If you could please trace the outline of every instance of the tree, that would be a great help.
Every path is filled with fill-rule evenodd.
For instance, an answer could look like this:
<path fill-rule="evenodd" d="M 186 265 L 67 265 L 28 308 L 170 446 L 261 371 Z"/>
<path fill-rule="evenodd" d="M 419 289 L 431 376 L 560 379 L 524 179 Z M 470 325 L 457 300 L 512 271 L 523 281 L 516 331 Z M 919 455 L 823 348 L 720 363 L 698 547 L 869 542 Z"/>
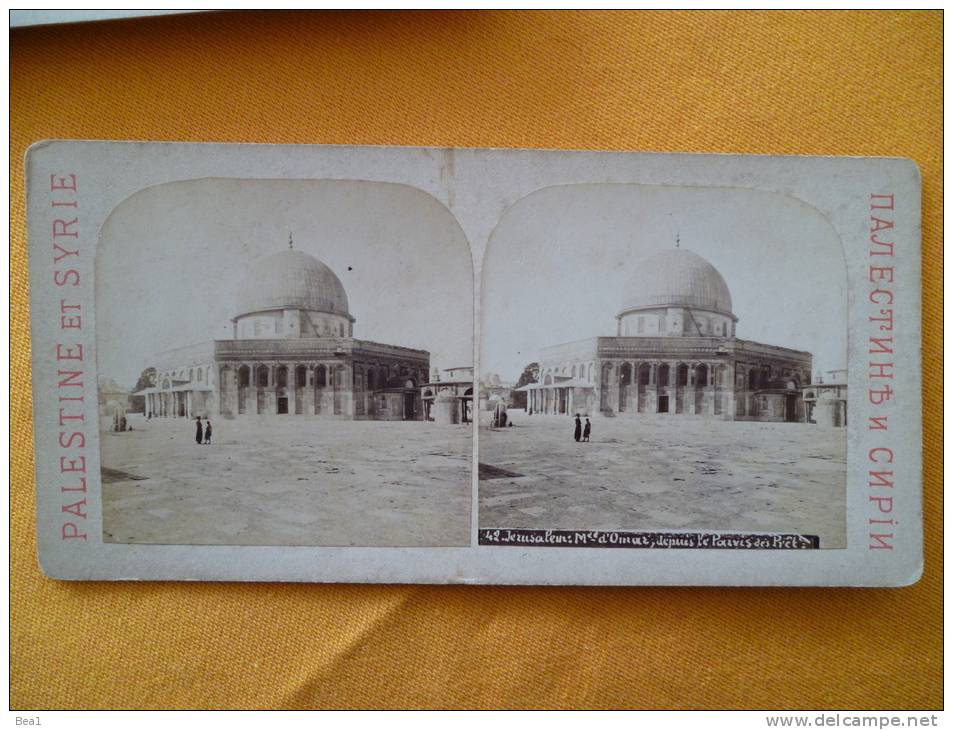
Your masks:
<path fill-rule="evenodd" d="M 540 368 L 538 362 L 532 362 L 525 367 L 516 384 L 516 389 L 529 384 L 538 382 Z M 527 405 L 527 395 L 526 391 L 522 391 L 514 390 L 512 395 L 513 407 L 526 409 Z"/>
<path fill-rule="evenodd" d="M 146 388 L 155 386 L 157 372 L 154 367 L 149 367 L 142 371 L 131 393 L 136 393 Z M 145 412 L 145 396 L 130 396 L 130 412 Z"/>

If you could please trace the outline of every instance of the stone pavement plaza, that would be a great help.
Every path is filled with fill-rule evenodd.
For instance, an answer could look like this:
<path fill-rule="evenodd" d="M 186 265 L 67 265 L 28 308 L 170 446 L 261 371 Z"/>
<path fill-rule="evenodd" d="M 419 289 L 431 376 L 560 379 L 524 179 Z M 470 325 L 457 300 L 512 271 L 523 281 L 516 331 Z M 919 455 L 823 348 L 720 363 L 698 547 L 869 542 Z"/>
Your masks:
<path fill-rule="evenodd" d="M 573 419 L 563 416 L 526 416 L 522 410 L 509 411 L 515 427 L 503 429 L 480 428 L 480 455 L 481 471 L 479 503 L 481 528 L 507 528 L 651 531 L 655 530 L 783 532 L 819 535 L 821 547 L 845 547 L 846 429 L 799 423 L 732 422 L 698 417 L 594 418 L 591 443 L 576 443 L 573 439 Z"/>
<path fill-rule="evenodd" d="M 470 530 L 472 429 L 467 426 L 439 426 L 432 423 L 360 421 L 273 416 L 235 420 L 213 419 L 213 445 L 201 447 L 194 442 L 194 423 L 184 419 L 133 419 L 134 432 L 102 434 L 103 480 L 103 533 L 106 542 L 229 545 L 401 546 L 469 546 Z"/>

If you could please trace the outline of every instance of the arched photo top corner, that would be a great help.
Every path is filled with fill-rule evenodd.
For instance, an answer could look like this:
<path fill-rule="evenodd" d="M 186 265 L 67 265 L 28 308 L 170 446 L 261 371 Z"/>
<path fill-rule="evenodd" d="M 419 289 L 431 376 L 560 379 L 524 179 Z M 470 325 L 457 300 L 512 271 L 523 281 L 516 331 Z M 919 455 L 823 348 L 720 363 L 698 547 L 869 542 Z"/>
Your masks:
<path fill-rule="evenodd" d="M 826 226 L 838 244 L 839 261 L 846 280 L 847 266 L 846 252 L 842 237 L 826 215 L 815 206 L 796 196 L 776 191 L 732 185 L 678 185 L 632 182 L 579 182 L 545 186 L 532 191 L 519 198 L 506 208 L 490 232 L 484 250 L 481 272 L 480 290 L 482 298 L 486 289 L 486 277 L 490 268 L 487 264 L 491 259 L 500 230 L 529 204 L 546 195 L 552 194 L 557 191 L 584 188 L 629 188 L 659 191 L 665 190 L 678 191 L 745 192 L 756 196 L 764 196 L 788 201 L 806 211 Z"/>
<path fill-rule="evenodd" d="M 104 233 L 113 219 L 129 204 L 135 200 L 160 190 L 176 186 L 216 182 L 226 183 L 271 184 L 283 184 L 290 185 L 295 183 L 310 184 L 352 185 L 385 189 L 389 188 L 407 192 L 422 201 L 433 210 L 440 210 L 449 220 L 465 247 L 466 258 L 469 267 L 471 281 L 474 273 L 473 265 L 472 246 L 463 228 L 450 208 L 442 201 L 432 194 L 415 186 L 403 183 L 352 178 L 254 178 L 205 176 L 194 178 L 182 178 L 149 185 L 135 191 L 118 202 L 105 217 L 97 233 L 97 242 L 95 260 L 98 264 L 103 250 Z M 451 245 L 452 241 L 446 241 L 445 245 Z"/>

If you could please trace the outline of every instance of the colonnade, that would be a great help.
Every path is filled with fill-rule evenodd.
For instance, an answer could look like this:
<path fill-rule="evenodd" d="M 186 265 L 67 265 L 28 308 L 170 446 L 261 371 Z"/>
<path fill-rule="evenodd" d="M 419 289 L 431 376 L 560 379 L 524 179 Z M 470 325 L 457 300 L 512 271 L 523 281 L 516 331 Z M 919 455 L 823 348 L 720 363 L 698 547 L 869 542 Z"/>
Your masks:
<path fill-rule="evenodd" d="M 335 361 L 309 362 L 261 361 L 247 361 L 219 366 L 218 392 L 220 413 L 238 415 L 269 415 L 278 414 L 301 415 L 353 415 L 352 381 L 353 375 L 350 363 Z"/>
<path fill-rule="evenodd" d="M 578 384 L 564 385 L 545 367 L 541 386 L 529 390 L 527 396 L 527 410 L 535 414 L 571 414 L 582 412 L 703 414 L 732 416 L 734 411 L 734 380 L 732 364 L 718 361 L 644 360 L 613 359 L 599 361 L 596 381 L 591 387 Z M 560 366 L 555 373 L 564 371 Z"/>

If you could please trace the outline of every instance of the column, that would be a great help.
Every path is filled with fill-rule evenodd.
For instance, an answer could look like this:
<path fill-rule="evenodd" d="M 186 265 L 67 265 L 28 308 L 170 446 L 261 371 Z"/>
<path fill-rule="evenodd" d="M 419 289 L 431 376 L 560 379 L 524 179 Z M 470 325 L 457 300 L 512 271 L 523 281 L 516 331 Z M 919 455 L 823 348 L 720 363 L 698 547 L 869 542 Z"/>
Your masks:
<path fill-rule="evenodd" d="M 651 361 L 647 363 L 648 367 L 648 381 L 645 387 L 645 403 L 644 412 L 652 414 L 657 413 L 657 391 L 655 386 L 657 362 Z"/>
<path fill-rule="evenodd" d="M 348 363 L 344 369 L 344 382 L 345 386 L 344 393 L 344 414 L 353 418 L 355 413 L 354 404 L 353 377 L 353 363 Z"/>
<path fill-rule="evenodd" d="M 314 415 L 314 389 L 313 385 L 314 371 L 313 365 L 305 364 L 305 381 L 300 393 L 300 397 L 302 401 L 302 415 Z"/>
<path fill-rule="evenodd" d="M 325 371 L 325 386 L 322 391 L 321 398 L 322 413 L 330 415 L 334 415 L 334 393 L 338 376 L 335 372 L 335 363 L 331 362 L 323 363 Z"/>
<path fill-rule="evenodd" d="M 271 414 L 277 414 L 277 398 L 278 394 L 277 377 L 278 363 L 273 362 L 269 364 L 269 386 L 267 398 L 268 404 L 268 412 Z"/>
<path fill-rule="evenodd" d="M 676 415 L 678 408 L 678 398 L 679 394 L 678 381 L 678 362 L 673 360 L 668 362 L 669 367 L 668 380 L 666 384 L 667 393 L 669 397 L 669 415 Z"/>
<path fill-rule="evenodd" d="M 224 368 L 216 364 L 217 372 L 216 382 L 219 390 L 220 395 L 219 411 L 220 415 L 230 414 L 237 415 L 238 411 L 238 371 L 232 367 Z"/>
<path fill-rule="evenodd" d="M 736 412 L 736 405 L 735 392 L 736 384 L 735 379 L 736 375 L 733 361 L 725 364 L 725 383 L 723 392 L 722 409 L 722 417 L 726 420 L 735 420 Z"/>
<path fill-rule="evenodd" d="M 289 364 L 287 393 L 288 391 L 288 409 L 289 415 L 297 415 L 297 410 L 298 390 L 297 383 L 298 363 L 294 362 Z"/>
<path fill-rule="evenodd" d="M 606 404 L 608 409 L 617 413 L 618 387 L 618 363 L 612 360 L 609 364 L 611 368 L 606 374 Z"/>
<path fill-rule="evenodd" d="M 634 361 L 629 363 L 631 376 L 628 390 L 629 396 L 629 402 L 627 405 L 627 410 L 635 414 L 639 413 L 638 402 L 639 380 L 638 367 L 638 363 Z"/>
<path fill-rule="evenodd" d="M 687 384 L 685 398 L 685 413 L 690 414 L 696 414 L 697 367 L 697 363 L 691 363 L 688 368 Z"/>

